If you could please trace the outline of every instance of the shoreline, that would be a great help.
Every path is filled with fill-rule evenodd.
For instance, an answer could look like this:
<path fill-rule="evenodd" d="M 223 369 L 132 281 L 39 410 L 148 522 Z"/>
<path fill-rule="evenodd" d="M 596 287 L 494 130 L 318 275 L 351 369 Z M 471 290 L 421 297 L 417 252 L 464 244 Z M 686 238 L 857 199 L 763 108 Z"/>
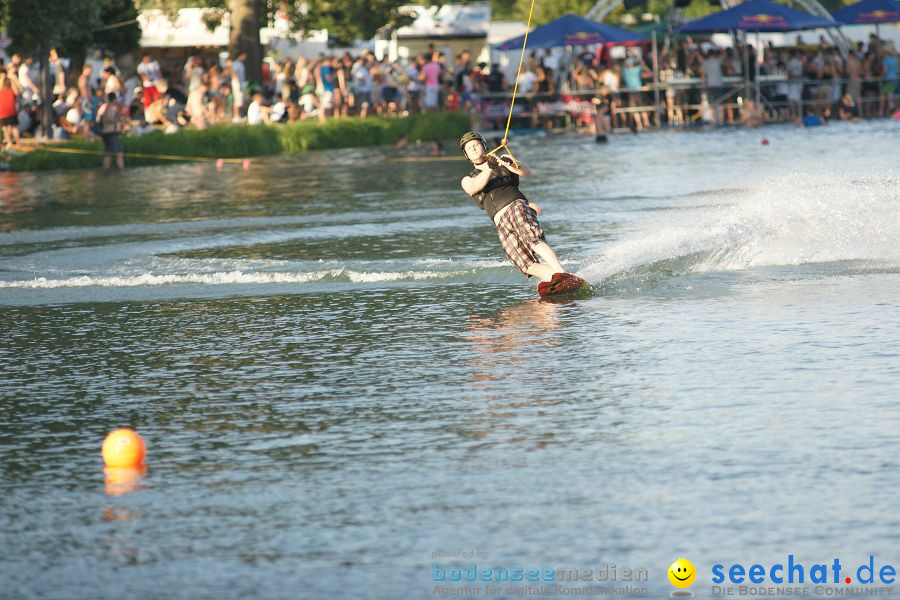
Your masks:
<path fill-rule="evenodd" d="M 310 120 L 280 125 L 215 125 L 202 130 L 186 129 L 170 134 L 154 131 L 138 136 L 122 135 L 127 167 L 131 167 L 200 161 L 214 162 L 220 159 L 232 162 L 253 157 L 301 153 L 312 150 L 334 149 L 392 144 L 404 137 L 410 140 L 443 140 L 457 138 L 471 127 L 468 114 L 456 112 L 416 114 L 405 117 L 382 117 L 333 119 L 324 123 Z M 7 170 L 16 172 L 102 168 L 103 146 L 99 139 L 42 143 L 33 150 L 5 156 Z"/>

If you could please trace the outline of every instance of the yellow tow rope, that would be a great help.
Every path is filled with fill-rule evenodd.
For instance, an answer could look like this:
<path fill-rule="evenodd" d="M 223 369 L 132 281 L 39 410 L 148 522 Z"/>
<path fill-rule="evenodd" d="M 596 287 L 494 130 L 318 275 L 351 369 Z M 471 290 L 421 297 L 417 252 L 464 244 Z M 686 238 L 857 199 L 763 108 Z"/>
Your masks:
<path fill-rule="evenodd" d="M 245 159 L 237 158 L 222 158 L 196 157 L 158 154 L 151 154 L 128 152 L 123 153 L 124 157 L 141 158 L 148 158 L 166 160 L 207 162 L 216 162 L 220 160 L 225 163 L 234 163 L 238 164 L 242 163 Z M 96 155 L 101 156 L 105 154 L 105 151 L 74 148 L 58 148 L 45 145 L 41 145 L 36 147 L 34 151 L 41 151 L 63 153 L 75 154 Z"/>
<path fill-rule="evenodd" d="M 528 20 L 518 67 L 516 75 L 509 113 L 504 134 L 500 145 L 486 154 L 489 156 L 501 149 L 505 149 L 513 161 L 518 170 L 518 162 L 508 146 L 508 134 L 509 130 L 518 87 L 519 79 L 521 72 L 530 26 L 532 19 L 535 0 L 532 0 L 529 12 Z"/>

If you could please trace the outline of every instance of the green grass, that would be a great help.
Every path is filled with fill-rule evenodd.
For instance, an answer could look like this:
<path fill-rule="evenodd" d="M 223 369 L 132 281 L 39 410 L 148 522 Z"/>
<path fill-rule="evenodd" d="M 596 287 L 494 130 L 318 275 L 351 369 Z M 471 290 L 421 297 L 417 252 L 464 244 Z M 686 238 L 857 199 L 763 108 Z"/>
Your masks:
<path fill-rule="evenodd" d="M 451 139 L 456 138 L 469 128 L 469 117 L 462 113 L 432 113 L 399 118 L 384 117 L 333 119 L 321 123 L 315 119 L 277 126 L 247 126 L 217 125 L 201 131 L 188 129 L 167 135 L 157 131 L 138 137 L 122 136 L 126 156 L 126 166 L 135 166 L 170 163 L 177 161 L 151 157 L 127 156 L 131 154 L 162 155 L 183 157 L 185 161 L 195 158 L 239 158 L 286 153 L 298 153 L 315 150 L 394 144 L 402 135 L 411 140 Z M 53 150 L 87 150 L 98 154 L 82 154 L 56 151 L 36 150 L 10 159 L 10 169 L 17 171 L 37 171 L 59 169 L 96 168 L 102 165 L 102 142 L 73 141 L 52 145 Z"/>

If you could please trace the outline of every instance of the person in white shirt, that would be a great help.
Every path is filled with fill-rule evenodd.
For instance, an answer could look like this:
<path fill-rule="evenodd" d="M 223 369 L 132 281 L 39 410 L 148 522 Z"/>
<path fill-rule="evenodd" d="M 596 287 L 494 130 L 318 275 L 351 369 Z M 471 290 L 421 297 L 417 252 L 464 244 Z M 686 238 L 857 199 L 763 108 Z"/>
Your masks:
<path fill-rule="evenodd" d="M 788 85 L 788 100 L 790 104 L 791 114 L 793 118 L 802 118 L 802 99 L 803 85 L 804 63 L 798 50 L 792 50 L 790 59 L 787 63 L 786 68 L 790 82 Z"/>
<path fill-rule="evenodd" d="M 31 73 L 31 69 L 33 62 L 33 58 L 28 55 L 19 67 L 18 74 L 19 84 L 22 88 L 21 99 L 26 102 L 30 100 L 40 98 L 40 90 L 32 78 Z"/>
<path fill-rule="evenodd" d="M 235 121 L 239 121 L 244 102 L 244 87 L 246 79 L 246 71 L 244 62 L 246 59 L 246 53 L 240 53 L 232 63 L 231 69 L 232 77 L 231 82 L 234 101 L 234 108 L 233 112 Z"/>
<path fill-rule="evenodd" d="M 537 80 L 537 76 L 534 72 L 523 68 L 523 71 L 519 74 L 518 92 L 524 94 L 530 93 L 534 88 Z"/>
<path fill-rule="evenodd" d="M 720 100 L 725 93 L 722 67 L 723 63 L 720 51 L 717 49 L 711 49 L 703 59 L 701 67 L 701 71 L 702 81 L 707 94 L 707 99 L 710 106 L 714 111 L 714 120 L 717 125 L 722 123 L 722 110 L 720 104 Z"/>
<path fill-rule="evenodd" d="M 263 97 L 261 93 L 258 92 L 253 95 L 252 100 L 247 110 L 247 123 L 250 125 L 269 124 L 271 109 L 263 104 Z"/>
<path fill-rule="evenodd" d="M 161 79 L 161 70 L 159 64 L 156 60 L 152 59 L 150 55 L 144 55 L 141 62 L 137 67 L 137 73 L 141 80 L 149 80 L 152 84 Z"/>

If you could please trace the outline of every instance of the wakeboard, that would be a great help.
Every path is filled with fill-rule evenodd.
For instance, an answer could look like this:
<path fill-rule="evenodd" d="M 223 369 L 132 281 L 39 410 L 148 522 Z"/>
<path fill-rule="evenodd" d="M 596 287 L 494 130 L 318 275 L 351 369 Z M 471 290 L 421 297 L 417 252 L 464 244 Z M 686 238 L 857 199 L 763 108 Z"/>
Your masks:
<path fill-rule="evenodd" d="M 555 273 L 550 282 L 541 282 L 537 288 L 539 296 L 543 299 L 548 298 L 569 297 L 578 296 L 584 294 L 590 294 L 592 287 L 588 282 L 570 273 Z"/>

